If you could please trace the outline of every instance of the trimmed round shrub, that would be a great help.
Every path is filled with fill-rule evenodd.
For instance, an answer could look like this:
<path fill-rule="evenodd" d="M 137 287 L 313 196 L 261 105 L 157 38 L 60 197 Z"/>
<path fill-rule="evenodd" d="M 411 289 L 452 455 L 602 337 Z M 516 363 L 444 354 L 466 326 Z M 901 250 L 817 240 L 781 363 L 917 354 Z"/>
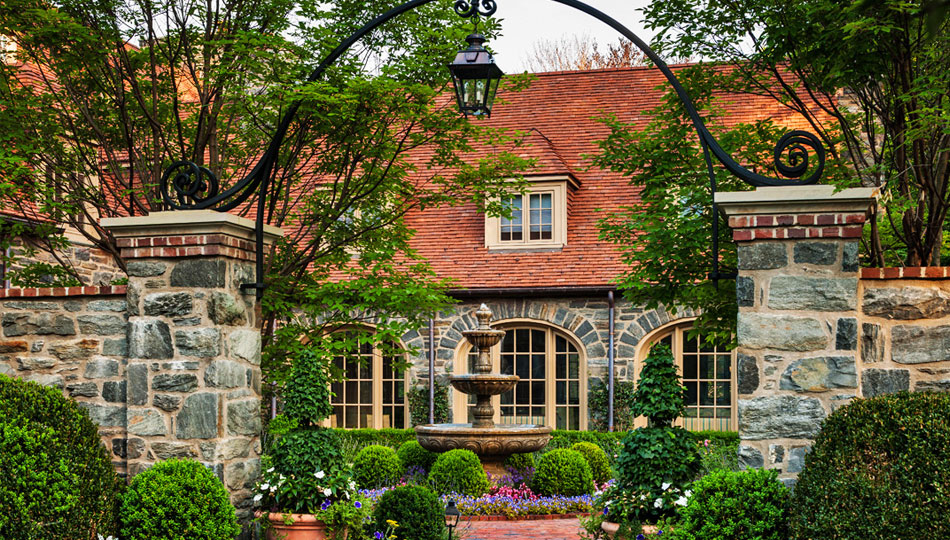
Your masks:
<path fill-rule="evenodd" d="M 101 441 L 97 427 L 75 401 L 65 398 L 60 390 L 0 375 L 0 502 L 0 538 L 15 540 L 25 539 L 68 540 L 115 534 L 117 497 L 121 488 L 107 452 Z"/>
<path fill-rule="evenodd" d="M 905 393 L 857 400 L 831 414 L 825 421 L 806 460 L 793 494 L 790 524 L 793 539 L 852 539 L 912 537 L 916 540 L 933 540 L 950 538 L 950 457 L 950 394 L 918 393 Z"/>
<path fill-rule="evenodd" d="M 404 442 L 400 445 L 396 452 L 400 462 L 403 468 L 408 471 L 411 467 L 417 467 L 428 472 L 438 457 L 437 454 L 423 448 L 419 442 L 414 440 Z"/>
<path fill-rule="evenodd" d="M 388 526 L 387 521 L 394 521 L 397 525 L 392 532 L 396 540 L 442 540 L 445 526 L 444 508 L 439 497 L 430 490 L 422 486 L 401 486 L 385 492 L 379 499 L 374 510 L 374 519 L 376 531 L 385 531 Z"/>
<path fill-rule="evenodd" d="M 158 463 L 135 477 L 123 498 L 121 512 L 121 537 L 125 540 L 232 540 L 241 530 L 227 492 L 218 478 L 206 467 L 195 461 L 174 459 Z"/>
<path fill-rule="evenodd" d="M 569 449 L 557 449 L 543 455 L 539 461 L 532 480 L 532 489 L 542 495 L 556 495 L 575 496 L 592 493 L 594 489 L 591 469 L 583 455 L 579 452 Z"/>
<path fill-rule="evenodd" d="M 582 454 L 591 469 L 593 480 L 598 484 L 602 484 L 608 481 L 611 477 L 611 473 L 607 456 L 603 449 L 599 446 L 593 443 L 587 442 L 577 442 L 570 448 Z"/>
<path fill-rule="evenodd" d="M 535 464 L 534 455 L 530 453 L 519 453 L 517 454 L 513 454 L 507 457 L 504 462 L 504 466 L 509 469 L 522 473 L 535 468 Z"/>
<path fill-rule="evenodd" d="M 353 466 L 353 473 L 354 479 L 359 487 L 365 489 L 374 489 L 396 484 L 402 476 L 403 469 L 395 451 L 391 448 L 379 445 L 371 445 L 362 449 L 355 458 Z"/>
<path fill-rule="evenodd" d="M 457 493 L 477 497 L 487 492 L 490 486 L 485 472 L 476 454 L 467 449 L 456 449 L 443 453 L 438 457 L 429 474 L 429 479 L 436 491 L 443 494 L 450 493 Z"/>
<path fill-rule="evenodd" d="M 787 524 L 789 504 L 789 492 L 778 479 L 777 472 L 760 469 L 754 469 L 743 472 L 734 472 L 722 470 L 714 471 L 692 484 L 692 493 L 686 506 L 680 512 L 680 521 L 676 528 L 675 539 L 680 540 L 732 540 L 736 539 L 787 540 L 788 536 Z"/>

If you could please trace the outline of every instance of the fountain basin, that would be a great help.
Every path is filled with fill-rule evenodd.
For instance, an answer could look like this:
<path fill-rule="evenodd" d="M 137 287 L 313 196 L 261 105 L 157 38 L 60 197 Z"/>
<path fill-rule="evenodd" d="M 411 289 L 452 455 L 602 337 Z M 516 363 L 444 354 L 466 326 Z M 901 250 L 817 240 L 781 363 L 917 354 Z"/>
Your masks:
<path fill-rule="evenodd" d="M 477 454 L 487 470 L 500 468 L 500 463 L 509 455 L 516 453 L 530 453 L 541 449 L 550 441 L 552 428 L 547 426 L 524 424 L 504 424 L 489 428 L 477 428 L 469 424 L 434 424 L 415 426 L 416 438 L 423 447 L 434 452 L 443 452 L 459 448 L 469 450 Z M 497 464 L 498 468 L 490 466 Z"/>
<path fill-rule="evenodd" d="M 456 375 L 449 378 L 452 386 L 461 392 L 468 395 L 499 395 L 514 388 L 520 379 L 517 375 L 487 374 L 466 374 L 464 375 Z"/>
<path fill-rule="evenodd" d="M 462 333 L 471 344 L 479 350 L 488 350 L 499 342 L 506 334 L 505 330 L 482 329 L 463 331 Z"/>

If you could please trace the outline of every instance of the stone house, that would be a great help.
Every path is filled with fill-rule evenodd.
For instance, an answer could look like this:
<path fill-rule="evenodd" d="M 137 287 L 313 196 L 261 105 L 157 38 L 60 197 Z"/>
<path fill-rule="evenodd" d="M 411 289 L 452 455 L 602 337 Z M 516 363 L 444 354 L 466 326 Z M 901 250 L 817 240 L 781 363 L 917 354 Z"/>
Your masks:
<path fill-rule="evenodd" d="M 639 194 L 622 174 L 589 166 L 588 155 L 597 153 L 596 141 L 606 138 L 609 130 L 595 119 L 611 113 L 621 121 L 644 127 L 649 119 L 645 113 L 659 105 L 665 80 L 657 70 L 646 67 L 538 74 L 526 91 L 499 94 L 499 103 L 485 124 L 526 133 L 522 155 L 536 160 L 536 168 L 525 175 L 530 184 L 526 193 L 512 196 L 512 219 L 486 217 L 472 204 L 449 209 L 433 209 L 408 215 L 408 225 L 417 232 L 413 246 L 441 277 L 455 280 L 450 294 L 459 302 L 451 309 L 436 315 L 428 327 L 403 336 L 403 344 L 414 351 L 410 373 L 394 375 L 385 358 L 378 358 L 338 393 L 331 425 L 347 427 L 409 427 L 409 414 L 401 389 L 411 385 L 428 385 L 431 356 L 435 380 L 469 371 L 472 356 L 460 331 L 476 327 L 472 312 L 483 302 L 494 311 L 494 325 L 509 332 L 493 356 L 496 369 L 522 376 L 517 389 L 496 399 L 497 422 L 535 422 L 561 429 L 587 429 L 590 419 L 588 392 L 607 381 L 611 364 L 617 381 L 633 381 L 651 344 L 663 340 L 672 346 L 689 393 L 686 426 L 691 429 L 737 430 L 736 368 L 734 355 L 685 338 L 696 313 L 685 311 L 645 310 L 624 300 L 611 281 L 624 270 L 616 247 L 598 239 L 597 220 L 606 213 L 637 202 Z M 721 96 L 729 122 L 748 122 L 769 118 L 789 128 L 803 127 L 800 119 L 765 99 L 748 96 Z M 449 391 L 453 421 L 468 421 L 466 397 Z"/>

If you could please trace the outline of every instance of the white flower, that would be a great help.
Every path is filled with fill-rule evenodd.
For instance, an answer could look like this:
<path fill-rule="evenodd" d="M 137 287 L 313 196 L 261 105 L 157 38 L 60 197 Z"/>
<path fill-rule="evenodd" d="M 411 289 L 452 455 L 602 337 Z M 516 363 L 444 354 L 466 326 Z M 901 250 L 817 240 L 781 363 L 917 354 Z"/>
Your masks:
<path fill-rule="evenodd" d="M 658 498 L 654 503 L 654 507 L 659 509 L 663 507 L 663 500 L 662 498 Z"/>
<path fill-rule="evenodd" d="M 330 497 L 332 494 L 332 493 L 331 489 L 327 488 L 323 490 L 323 492 L 326 497 Z"/>
<path fill-rule="evenodd" d="M 261 485 L 261 489 L 267 491 L 265 490 L 269 490 L 271 486 L 267 483 L 265 483 Z"/>
<path fill-rule="evenodd" d="M 675 502 L 676 505 L 681 506 L 686 506 L 688 501 L 689 500 L 685 497 L 679 497 Z"/>
<path fill-rule="evenodd" d="M 691 490 L 686 490 L 684 495 L 688 498 L 691 497 L 692 493 Z"/>
<path fill-rule="evenodd" d="M 323 472 L 322 470 L 314 474 L 317 479 L 321 479 L 325 477 L 326 476 L 324 470 Z"/>
<path fill-rule="evenodd" d="M 661 485 L 661 489 L 663 490 L 667 490 L 672 485 L 669 483 L 664 483 Z"/>
<path fill-rule="evenodd" d="M 351 490 L 355 490 L 356 489 L 356 485 L 355 481 L 350 480 L 352 481 L 349 482 L 349 486 Z"/>
<path fill-rule="evenodd" d="M 270 468 L 265 472 L 270 473 L 274 472 L 275 468 L 273 467 Z"/>
<path fill-rule="evenodd" d="M 255 503 L 260 501 L 262 498 L 262 494 L 257 494 L 253 499 L 253 500 Z"/>

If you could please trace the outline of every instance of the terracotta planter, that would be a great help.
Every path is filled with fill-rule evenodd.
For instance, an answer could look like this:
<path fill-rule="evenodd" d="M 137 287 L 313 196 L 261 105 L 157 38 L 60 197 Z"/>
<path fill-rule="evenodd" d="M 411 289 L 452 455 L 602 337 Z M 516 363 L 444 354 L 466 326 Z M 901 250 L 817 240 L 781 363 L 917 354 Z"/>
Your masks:
<path fill-rule="evenodd" d="M 267 540 L 326 540 L 328 536 L 326 524 L 310 514 L 297 514 L 269 513 L 267 517 L 270 524 L 265 535 Z"/>
<path fill-rule="evenodd" d="M 601 524 L 602 530 L 606 533 L 609 538 L 613 540 L 632 540 L 625 537 L 617 537 L 616 534 L 620 527 L 619 523 L 604 521 Z M 655 525 L 646 525 L 642 525 L 642 534 L 647 535 L 655 535 L 660 529 Z"/>
<path fill-rule="evenodd" d="M 611 540 L 614 540 L 617 532 L 621 524 L 607 521 L 603 521 L 601 524 L 601 528 L 607 535 Z"/>

